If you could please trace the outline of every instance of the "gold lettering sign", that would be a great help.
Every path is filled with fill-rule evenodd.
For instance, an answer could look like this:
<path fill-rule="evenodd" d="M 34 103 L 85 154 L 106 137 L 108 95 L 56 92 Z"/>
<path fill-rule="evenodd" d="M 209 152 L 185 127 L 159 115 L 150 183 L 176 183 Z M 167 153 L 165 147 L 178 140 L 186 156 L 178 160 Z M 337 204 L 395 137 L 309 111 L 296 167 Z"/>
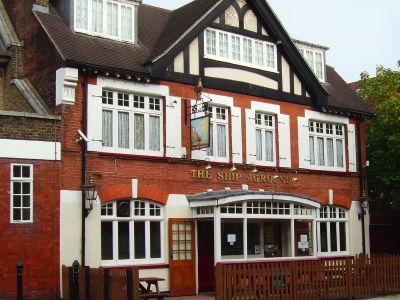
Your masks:
<path fill-rule="evenodd" d="M 216 180 L 223 182 L 239 182 L 243 178 L 248 183 L 256 183 L 279 184 L 295 184 L 298 182 L 298 178 L 296 178 L 286 175 L 281 175 L 255 174 L 251 173 L 244 178 L 242 174 L 238 172 L 226 172 L 220 171 L 216 173 Z M 210 180 L 214 178 L 213 173 L 209 170 L 199 169 L 201 170 L 190 170 L 189 173 L 193 179 L 206 180 Z"/>

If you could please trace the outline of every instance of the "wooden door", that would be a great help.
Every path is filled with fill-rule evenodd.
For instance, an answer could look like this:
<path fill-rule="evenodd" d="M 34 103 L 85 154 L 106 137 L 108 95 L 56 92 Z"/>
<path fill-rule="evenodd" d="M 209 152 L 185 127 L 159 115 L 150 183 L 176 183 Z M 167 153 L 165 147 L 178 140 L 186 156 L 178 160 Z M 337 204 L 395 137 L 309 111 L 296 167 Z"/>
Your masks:
<path fill-rule="evenodd" d="M 172 296 L 183 296 L 196 294 L 195 257 L 195 232 L 194 230 L 195 224 L 193 219 L 169 219 L 169 231 L 170 279 L 170 288 Z"/>
<path fill-rule="evenodd" d="M 198 255 L 198 285 L 199 293 L 210 292 L 215 292 L 215 279 L 214 256 L 214 221 L 198 221 L 197 225 Z"/>

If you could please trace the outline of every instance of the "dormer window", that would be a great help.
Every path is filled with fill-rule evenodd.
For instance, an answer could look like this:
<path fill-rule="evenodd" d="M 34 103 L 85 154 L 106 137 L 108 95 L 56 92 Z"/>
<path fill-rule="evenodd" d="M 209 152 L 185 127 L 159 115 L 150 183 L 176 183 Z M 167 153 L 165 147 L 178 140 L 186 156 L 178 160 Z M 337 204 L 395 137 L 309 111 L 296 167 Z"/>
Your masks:
<path fill-rule="evenodd" d="M 98 35 L 113 39 L 131 42 L 135 42 L 134 38 L 135 22 L 134 24 L 135 14 L 135 6 L 138 4 L 130 4 L 121 1 L 101 0 L 75 0 L 75 31 L 94 35 Z"/>
<path fill-rule="evenodd" d="M 300 52 L 316 76 L 320 81 L 325 82 L 325 66 L 324 55 L 325 49 L 323 48 L 318 48 L 305 45 L 301 43 L 296 44 Z"/>
<path fill-rule="evenodd" d="M 219 30 L 208 28 L 205 33 L 205 57 L 207 58 L 240 65 L 272 72 L 277 72 L 277 52 L 275 44 L 265 41 L 247 37 Z"/>

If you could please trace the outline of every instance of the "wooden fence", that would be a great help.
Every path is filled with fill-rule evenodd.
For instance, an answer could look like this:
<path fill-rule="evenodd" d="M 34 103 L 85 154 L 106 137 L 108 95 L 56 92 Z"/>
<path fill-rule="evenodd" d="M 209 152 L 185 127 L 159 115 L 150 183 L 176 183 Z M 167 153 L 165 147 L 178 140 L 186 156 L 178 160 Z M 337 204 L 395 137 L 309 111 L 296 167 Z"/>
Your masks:
<path fill-rule="evenodd" d="M 72 267 L 62 266 L 62 288 L 63 300 L 139 300 L 139 278 L 138 269 L 131 268 L 129 269 L 112 269 L 100 268 L 78 267 Z"/>
<path fill-rule="evenodd" d="M 216 300 L 249 299 L 305 300 L 350 299 L 400 292 L 400 256 L 380 256 L 368 257 L 360 256 L 352 258 L 321 260 L 295 261 L 285 262 L 224 263 L 218 263 L 216 267 Z"/>

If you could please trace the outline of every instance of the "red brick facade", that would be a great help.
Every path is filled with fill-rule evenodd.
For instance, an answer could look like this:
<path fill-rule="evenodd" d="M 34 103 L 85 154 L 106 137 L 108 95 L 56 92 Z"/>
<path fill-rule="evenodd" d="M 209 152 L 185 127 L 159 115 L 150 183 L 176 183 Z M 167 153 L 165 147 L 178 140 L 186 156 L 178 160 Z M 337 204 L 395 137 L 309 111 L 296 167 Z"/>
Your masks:
<path fill-rule="evenodd" d="M 59 200 L 59 186 L 60 166 L 58 162 L 49 161 L 0 159 L 0 207 L 0 226 L 2 246 L 0 252 L 2 271 L 0 275 L 0 298 L 5 299 L 16 299 L 16 263 L 20 261 L 24 264 L 23 278 L 24 282 L 24 299 L 34 299 L 38 300 L 57 299 L 59 292 Z M 33 164 L 33 223 L 19 224 L 10 224 L 10 167 L 11 163 Z"/>

